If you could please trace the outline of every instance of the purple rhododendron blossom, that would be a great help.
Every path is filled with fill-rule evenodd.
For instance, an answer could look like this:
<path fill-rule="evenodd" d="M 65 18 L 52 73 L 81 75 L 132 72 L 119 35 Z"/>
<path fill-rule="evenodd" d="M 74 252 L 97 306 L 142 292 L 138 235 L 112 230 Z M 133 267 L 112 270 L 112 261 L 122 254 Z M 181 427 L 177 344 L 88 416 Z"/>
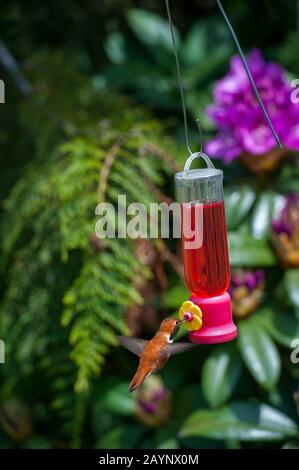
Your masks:
<path fill-rule="evenodd" d="M 264 280 L 264 270 L 260 269 L 252 270 L 242 271 L 235 273 L 231 274 L 231 280 L 229 288 L 229 294 L 232 296 L 235 288 L 243 286 L 247 287 L 250 292 L 257 288 Z"/>
<path fill-rule="evenodd" d="M 208 107 L 207 114 L 216 125 L 219 131 L 216 137 L 208 142 L 205 147 L 205 151 L 213 157 L 222 159 L 226 164 L 240 155 L 244 151 L 253 155 L 261 155 L 276 147 L 276 143 L 271 131 L 266 122 L 243 66 L 239 56 L 234 56 L 231 60 L 231 65 L 228 74 L 216 84 L 214 91 L 214 104 Z M 292 103 L 291 98 L 292 89 L 286 77 L 286 73 L 283 68 L 276 64 L 265 62 L 260 51 L 254 48 L 249 55 L 247 62 L 261 97 L 273 124 L 285 147 L 290 150 L 299 150 L 299 104 Z"/>
<path fill-rule="evenodd" d="M 284 233 L 291 237 L 294 231 L 299 229 L 299 194 L 295 193 L 292 193 L 287 196 L 285 206 L 281 211 L 278 218 L 272 221 L 272 227 L 275 233 L 278 234 Z"/>
<path fill-rule="evenodd" d="M 149 414 L 154 414 L 157 410 L 160 401 L 162 401 L 168 395 L 168 391 L 164 388 L 160 388 L 160 389 L 155 390 L 151 396 L 147 400 L 139 398 L 138 402 L 143 411 Z"/>

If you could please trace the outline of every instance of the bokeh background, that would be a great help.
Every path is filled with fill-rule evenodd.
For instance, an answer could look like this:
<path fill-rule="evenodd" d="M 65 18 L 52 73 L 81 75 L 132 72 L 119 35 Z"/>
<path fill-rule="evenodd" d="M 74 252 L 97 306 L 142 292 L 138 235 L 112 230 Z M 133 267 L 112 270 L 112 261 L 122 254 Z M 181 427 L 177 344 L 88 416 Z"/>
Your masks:
<path fill-rule="evenodd" d="M 231 267 L 231 295 L 240 337 L 230 344 L 199 347 L 196 351 L 173 358 L 159 376 L 150 379 L 139 393 L 128 394 L 128 386 L 138 359 L 117 347 L 115 333 L 151 337 L 164 316 L 175 315 L 187 295 L 178 240 L 99 240 L 94 236 L 96 203 L 103 201 L 115 203 L 118 194 L 126 194 L 128 202 L 174 201 L 173 175 L 182 168 L 187 155 L 184 145 L 181 110 L 165 7 L 163 1 L 104 0 L 49 2 L 11 0 L 1 2 L 0 35 L 0 76 L 6 84 L 6 103 L 0 106 L 1 289 L 0 336 L 6 343 L 6 363 L 0 365 L 0 448 L 219 448 L 298 447 L 299 365 L 291 362 L 292 340 L 299 338 L 299 105 L 290 101 L 292 79 L 299 78 L 298 37 L 298 3 L 294 0 L 223 1 L 246 53 L 259 90 L 286 148 L 277 151 L 237 58 L 234 46 L 215 4 L 212 0 L 171 1 L 185 85 L 192 149 L 198 150 L 199 140 L 194 121 L 199 116 L 206 146 L 216 165 L 225 171 L 225 196 Z"/>

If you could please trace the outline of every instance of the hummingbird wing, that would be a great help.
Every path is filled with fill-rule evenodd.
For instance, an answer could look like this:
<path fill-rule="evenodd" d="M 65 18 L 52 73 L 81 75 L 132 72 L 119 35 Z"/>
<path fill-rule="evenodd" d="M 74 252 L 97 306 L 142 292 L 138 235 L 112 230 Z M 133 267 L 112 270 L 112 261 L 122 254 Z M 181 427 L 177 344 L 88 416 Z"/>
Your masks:
<path fill-rule="evenodd" d="M 123 347 L 131 352 L 136 355 L 140 357 L 146 344 L 148 341 L 142 339 L 127 337 L 118 335 L 116 336 L 119 342 Z"/>
<path fill-rule="evenodd" d="M 179 354 L 179 353 L 188 351 L 195 348 L 196 346 L 195 344 L 184 342 L 176 342 L 178 343 L 169 344 L 165 347 L 162 353 L 162 354 L 171 355 Z"/>

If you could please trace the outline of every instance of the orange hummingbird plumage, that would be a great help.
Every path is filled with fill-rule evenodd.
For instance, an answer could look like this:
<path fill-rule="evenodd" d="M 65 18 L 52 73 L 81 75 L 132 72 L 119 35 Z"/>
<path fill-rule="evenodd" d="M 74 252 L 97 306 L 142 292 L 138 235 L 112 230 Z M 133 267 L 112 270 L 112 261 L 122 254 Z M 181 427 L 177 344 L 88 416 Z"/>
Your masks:
<path fill-rule="evenodd" d="M 159 329 L 154 338 L 149 341 L 140 339 L 121 336 L 117 336 L 121 345 L 138 356 L 140 357 L 138 368 L 129 386 L 129 390 L 132 392 L 141 386 L 145 379 L 146 379 L 153 373 L 157 372 L 162 369 L 172 354 L 176 354 L 190 349 L 195 345 L 188 343 L 178 343 L 172 344 L 173 340 L 179 329 L 180 325 L 184 320 L 179 320 L 172 318 L 167 318 L 162 321 Z"/>

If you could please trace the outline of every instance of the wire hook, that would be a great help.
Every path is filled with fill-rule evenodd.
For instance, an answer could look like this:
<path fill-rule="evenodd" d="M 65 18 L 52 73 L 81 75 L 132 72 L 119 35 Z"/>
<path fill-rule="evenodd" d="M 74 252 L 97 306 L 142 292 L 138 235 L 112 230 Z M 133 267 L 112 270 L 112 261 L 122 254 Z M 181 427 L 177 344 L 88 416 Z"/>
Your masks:
<path fill-rule="evenodd" d="M 200 153 L 204 152 L 203 151 L 203 135 L 202 130 L 200 124 L 200 122 L 198 118 L 196 118 L 196 122 L 198 130 L 200 137 Z"/>

